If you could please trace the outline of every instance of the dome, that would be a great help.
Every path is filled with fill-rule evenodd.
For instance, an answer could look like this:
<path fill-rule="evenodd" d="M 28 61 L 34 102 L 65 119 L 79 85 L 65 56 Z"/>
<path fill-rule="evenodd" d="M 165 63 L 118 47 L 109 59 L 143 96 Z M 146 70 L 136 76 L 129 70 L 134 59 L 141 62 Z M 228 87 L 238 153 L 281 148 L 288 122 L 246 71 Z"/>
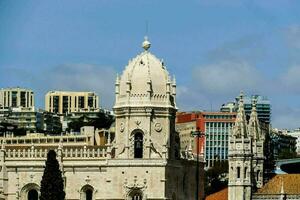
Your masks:
<path fill-rule="evenodd" d="M 149 49 L 151 45 L 146 37 L 142 45 L 144 51 L 131 60 L 129 62 L 121 76 L 117 78 L 116 87 L 116 92 L 119 98 L 125 98 L 126 96 L 143 98 L 156 97 L 166 98 L 170 94 L 175 94 L 175 80 L 171 84 L 171 80 L 168 72 L 162 60 L 159 60 L 156 56 L 149 52 Z"/>

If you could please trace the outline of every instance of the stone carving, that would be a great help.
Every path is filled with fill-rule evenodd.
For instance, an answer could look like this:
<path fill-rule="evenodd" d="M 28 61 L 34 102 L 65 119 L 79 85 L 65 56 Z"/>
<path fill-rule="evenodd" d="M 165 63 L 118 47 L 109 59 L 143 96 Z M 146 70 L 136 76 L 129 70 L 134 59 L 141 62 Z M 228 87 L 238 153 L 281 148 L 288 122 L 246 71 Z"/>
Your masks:
<path fill-rule="evenodd" d="M 160 152 L 158 150 L 158 146 L 152 142 L 150 144 L 150 148 L 152 151 L 153 152 L 157 154 L 161 159 L 162 157 L 162 156 Z"/>
<path fill-rule="evenodd" d="M 138 127 L 141 123 L 141 121 L 140 120 L 136 120 L 135 122 Z"/>
<path fill-rule="evenodd" d="M 156 122 L 154 127 L 156 127 L 154 129 L 158 132 L 162 131 L 162 125 L 161 124 L 157 122 L 157 124 Z"/>
<path fill-rule="evenodd" d="M 136 177 L 134 178 L 132 183 L 129 183 L 128 179 L 125 179 L 123 185 L 125 198 L 127 198 L 127 197 L 131 191 L 135 190 L 139 190 L 144 193 L 145 189 L 146 191 L 147 185 L 147 179 L 145 179 L 142 181 L 138 182 L 138 180 Z M 147 194 L 144 194 L 144 198 L 142 199 L 145 199 L 146 195 Z"/>
<path fill-rule="evenodd" d="M 124 132 L 125 128 L 124 122 L 121 122 L 120 125 L 120 132 Z"/>
<path fill-rule="evenodd" d="M 118 147 L 120 150 L 121 151 L 117 154 L 119 155 L 123 154 L 125 151 L 125 146 L 126 148 L 125 144 L 122 144 L 122 143 L 118 145 Z"/>
<path fill-rule="evenodd" d="M 88 176 L 85 178 L 86 184 L 90 184 L 89 183 L 91 180 L 92 179 Z"/>

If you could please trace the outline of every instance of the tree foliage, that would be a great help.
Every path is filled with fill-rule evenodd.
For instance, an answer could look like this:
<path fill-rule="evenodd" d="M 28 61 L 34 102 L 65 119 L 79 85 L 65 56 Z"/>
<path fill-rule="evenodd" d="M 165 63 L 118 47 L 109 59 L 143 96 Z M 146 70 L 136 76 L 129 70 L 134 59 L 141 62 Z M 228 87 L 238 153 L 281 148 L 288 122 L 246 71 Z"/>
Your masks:
<path fill-rule="evenodd" d="M 40 200 L 65 200 L 64 183 L 62 176 L 62 174 L 59 168 L 59 164 L 56 158 L 56 154 L 54 150 L 50 150 L 48 153 L 47 158 L 46 165 L 43 176 L 42 175 L 41 186 L 41 195 Z"/>
<path fill-rule="evenodd" d="M 289 148 L 285 148 L 281 149 L 281 150 L 278 156 L 278 159 L 288 159 L 295 158 L 297 157 L 297 153 L 293 150 Z"/>
<path fill-rule="evenodd" d="M 68 124 L 68 127 L 69 131 L 71 130 L 79 132 L 81 127 L 86 126 L 93 126 L 96 128 L 109 128 L 110 126 L 114 121 L 114 117 L 105 113 L 101 112 L 99 112 L 96 118 L 89 118 L 88 116 L 84 115 L 79 118 L 72 121 Z"/>
<path fill-rule="evenodd" d="M 214 164 L 214 166 L 208 169 L 205 173 L 205 191 L 206 195 L 208 195 L 216 192 L 226 187 L 228 182 L 228 177 L 227 179 L 228 171 L 228 161 L 215 161 Z"/>

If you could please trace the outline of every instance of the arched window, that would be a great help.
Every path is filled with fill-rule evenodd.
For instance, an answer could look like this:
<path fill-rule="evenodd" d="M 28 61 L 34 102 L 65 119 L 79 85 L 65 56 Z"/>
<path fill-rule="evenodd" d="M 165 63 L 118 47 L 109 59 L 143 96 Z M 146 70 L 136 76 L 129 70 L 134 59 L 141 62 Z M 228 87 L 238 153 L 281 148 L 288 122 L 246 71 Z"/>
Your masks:
<path fill-rule="evenodd" d="M 237 178 L 240 178 L 240 172 L 241 170 L 240 169 L 242 168 L 238 167 L 237 168 Z"/>
<path fill-rule="evenodd" d="M 85 192 L 85 196 L 86 196 L 85 200 L 92 200 L 93 198 L 93 191 L 91 189 L 87 189 Z"/>
<path fill-rule="evenodd" d="M 93 195 L 94 191 L 93 187 L 90 185 L 87 185 L 83 186 L 80 193 L 81 193 L 80 198 L 80 200 L 92 200 L 94 199 Z"/>
<path fill-rule="evenodd" d="M 135 190 L 131 192 L 129 196 L 129 200 L 142 200 L 143 198 L 142 199 L 143 195 L 142 197 L 142 192 L 139 190 Z"/>
<path fill-rule="evenodd" d="M 143 134 L 141 132 L 137 132 L 136 134 L 135 132 L 134 139 L 134 158 L 142 158 L 143 156 Z"/>
<path fill-rule="evenodd" d="M 261 180 L 260 179 L 260 170 L 257 170 L 257 181 Z"/>
<path fill-rule="evenodd" d="M 28 198 L 26 199 L 31 200 L 38 200 L 38 192 L 34 189 L 30 189 L 32 190 L 29 190 L 28 194 Z"/>

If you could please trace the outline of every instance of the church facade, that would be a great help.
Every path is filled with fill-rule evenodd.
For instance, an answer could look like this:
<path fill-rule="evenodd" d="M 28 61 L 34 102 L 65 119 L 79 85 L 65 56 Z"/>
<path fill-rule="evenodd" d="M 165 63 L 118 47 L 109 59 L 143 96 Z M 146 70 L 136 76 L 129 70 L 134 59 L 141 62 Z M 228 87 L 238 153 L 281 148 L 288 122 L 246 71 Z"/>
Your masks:
<path fill-rule="evenodd" d="M 117 77 L 115 85 L 115 104 L 113 109 L 116 117 L 115 126 L 115 137 L 112 141 L 108 135 L 108 144 L 104 146 L 88 145 L 76 136 L 62 136 L 58 139 L 51 136 L 39 137 L 2 138 L 2 144 L 0 152 L 0 199 L 7 200 L 37 200 L 39 195 L 41 178 L 43 174 L 46 156 L 49 149 L 55 149 L 65 183 L 66 200 L 191 200 L 196 198 L 196 164 L 192 155 L 185 154 L 184 159 L 180 151 L 180 138 L 175 131 L 176 99 L 176 82 L 170 76 L 163 62 L 155 57 L 149 50 L 151 43 L 146 39 L 143 43 L 143 52 L 129 62 L 121 76 Z M 204 162 L 200 158 L 200 180 L 204 179 Z M 201 199 L 205 196 L 203 182 L 199 183 L 199 195 Z"/>

